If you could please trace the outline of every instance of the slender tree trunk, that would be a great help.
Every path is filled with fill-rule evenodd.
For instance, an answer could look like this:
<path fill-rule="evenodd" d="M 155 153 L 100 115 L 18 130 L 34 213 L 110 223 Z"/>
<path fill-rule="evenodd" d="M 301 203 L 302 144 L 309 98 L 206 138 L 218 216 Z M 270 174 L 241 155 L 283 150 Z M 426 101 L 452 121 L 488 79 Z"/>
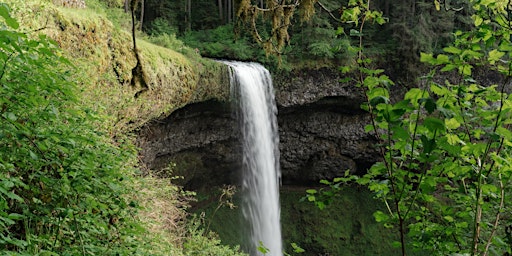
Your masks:
<path fill-rule="evenodd" d="M 145 6 L 145 1 L 143 0 L 141 0 L 141 6 L 140 21 L 139 29 L 142 30 L 144 18 Z"/>
<path fill-rule="evenodd" d="M 191 0 L 187 0 L 186 6 L 187 24 L 187 30 L 190 31 L 191 29 L 191 9 L 192 9 L 191 7 L 192 3 L 191 5 Z"/>
<path fill-rule="evenodd" d="M 223 12 L 223 0 L 218 0 L 218 4 L 219 16 L 220 21 L 222 22 L 224 21 Z"/>
<path fill-rule="evenodd" d="M 127 14 L 130 10 L 130 0 L 125 0 L 124 5 L 125 11 Z"/>
<path fill-rule="evenodd" d="M 227 0 L 227 4 L 228 4 L 226 15 L 227 15 L 227 19 L 226 23 L 230 23 L 232 20 L 232 15 L 231 17 L 232 11 L 232 0 Z"/>

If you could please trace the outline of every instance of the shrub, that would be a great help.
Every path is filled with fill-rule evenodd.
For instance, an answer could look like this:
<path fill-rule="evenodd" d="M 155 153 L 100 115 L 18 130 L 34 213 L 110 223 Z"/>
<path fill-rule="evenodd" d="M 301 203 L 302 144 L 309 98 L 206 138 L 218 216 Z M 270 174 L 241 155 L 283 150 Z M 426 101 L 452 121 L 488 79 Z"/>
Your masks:
<path fill-rule="evenodd" d="M 92 111 L 76 106 L 78 96 L 77 89 L 69 77 L 75 71 L 67 60 L 62 58 L 56 44 L 43 35 L 33 39 L 18 31 L 19 24 L 9 14 L 9 6 L 0 3 L 0 14 L 4 20 L 0 22 L 0 98 L 0 245 L 4 252 L 33 254 L 45 252 L 49 255 L 60 254 L 70 255 L 83 254 L 105 255 L 130 254 L 136 247 L 130 237 L 134 231 L 127 228 L 137 226 L 130 222 L 131 204 L 122 198 L 125 194 L 124 181 L 129 180 L 130 166 L 122 163 L 133 157 L 134 149 L 125 145 L 114 146 L 106 135 L 96 129 L 95 122 L 100 122 Z"/>

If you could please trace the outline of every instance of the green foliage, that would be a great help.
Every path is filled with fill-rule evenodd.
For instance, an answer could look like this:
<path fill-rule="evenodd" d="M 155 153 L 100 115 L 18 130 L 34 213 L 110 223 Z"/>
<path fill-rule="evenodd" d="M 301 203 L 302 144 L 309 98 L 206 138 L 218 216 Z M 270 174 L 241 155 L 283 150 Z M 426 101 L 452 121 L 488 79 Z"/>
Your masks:
<path fill-rule="evenodd" d="M 263 55 L 262 50 L 256 47 L 251 47 L 251 44 L 244 38 L 240 38 L 239 40 L 235 40 L 233 33 L 233 25 L 226 25 L 218 27 L 215 29 L 199 31 L 193 31 L 186 33 L 182 40 L 189 46 L 193 48 L 197 48 L 201 55 L 213 58 L 223 58 L 245 60 L 249 60 L 255 56 L 259 55 Z"/>
<path fill-rule="evenodd" d="M 216 234 L 212 232 L 206 231 L 201 227 L 201 220 L 196 218 L 191 220 L 188 229 L 188 235 L 186 240 L 183 246 L 184 255 L 197 256 L 221 255 L 230 256 L 243 256 L 248 254 L 240 252 L 240 248 L 237 246 L 233 247 L 222 245 L 220 240 Z"/>
<path fill-rule="evenodd" d="M 510 62 L 512 55 L 511 30 L 506 1 L 475 1 L 471 2 L 476 13 L 473 17 L 475 28 L 471 31 L 454 33 L 457 37 L 452 46 L 444 48 L 443 54 L 422 53 L 420 57 L 422 61 L 434 66 L 433 70 L 424 77 L 420 88 L 413 88 L 406 92 L 402 100 L 392 101 L 390 87 L 393 83 L 381 70 L 371 68 L 371 60 L 364 56 L 363 47 L 359 47 L 359 56 L 355 82 L 364 89 L 368 101 L 361 107 L 372 115 L 372 123 L 365 128 L 377 138 L 382 160 L 373 165 L 363 177 L 350 176 L 322 182 L 331 188 L 324 191 L 308 190 L 306 198 L 321 208 L 337 193 L 341 184 L 354 181 L 369 188 L 387 207 L 387 211 L 375 211 L 374 216 L 377 221 L 398 231 L 401 240 L 396 242 L 405 256 L 409 246 L 418 251 L 427 251 L 435 255 L 465 254 L 470 255 L 508 254 L 512 251 L 510 241 L 511 207 L 505 198 L 510 197 L 512 172 L 510 161 L 512 157 L 512 135 L 510 131 L 512 104 L 505 89 L 512 74 Z M 501 84 L 485 85 L 473 78 L 473 71 L 477 66 L 503 75 L 507 80 Z M 353 22 L 361 22 L 359 31 L 363 30 L 366 11 L 361 19 L 359 14 L 351 18 Z M 438 72 L 450 72 L 453 79 L 447 79 Z M 351 67 L 341 69 L 348 72 Z"/>
<path fill-rule="evenodd" d="M 148 41 L 154 44 L 167 48 L 171 49 L 178 52 L 183 52 L 183 51 L 185 47 L 184 43 L 180 40 L 176 38 L 175 34 L 168 34 L 165 33 L 156 35 L 148 37 Z"/>
<path fill-rule="evenodd" d="M 130 172 L 129 158 L 133 157 L 134 149 L 121 143 L 118 147 L 113 145 L 109 138 L 96 129 L 95 121 L 99 121 L 92 111 L 76 107 L 78 93 L 69 75 L 74 71 L 67 60 L 62 57 L 54 42 L 42 35 L 36 38 L 32 38 L 16 30 L 18 26 L 17 22 L 9 16 L 9 6 L 0 3 L 0 14 L 4 20 L 0 22 L 0 118 L 0 215 L 0 243 L 3 253 L 66 255 L 88 254 L 103 255 L 132 254 L 137 246 L 131 242 L 131 233 L 138 232 L 135 225 L 129 221 L 132 207 L 123 197 L 126 191 L 123 185 Z"/>
<path fill-rule="evenodd" d="M 149 28 L 147 33 L 150 35 L 155 36 L 166 34 L 171 35 L 171 34 L 175 34 L 179 31 L 174 27 L 165 19 L 158 17 L 151 24 L 150 28 Z"/>

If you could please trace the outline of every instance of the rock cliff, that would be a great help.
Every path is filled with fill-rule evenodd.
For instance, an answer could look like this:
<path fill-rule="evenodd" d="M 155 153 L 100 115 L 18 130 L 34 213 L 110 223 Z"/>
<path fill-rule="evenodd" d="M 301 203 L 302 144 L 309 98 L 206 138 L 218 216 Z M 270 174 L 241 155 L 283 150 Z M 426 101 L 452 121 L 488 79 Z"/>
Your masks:
<path fill-rule="evenodd" d="M 280 160 L 283 184 L 305 184 L 316 183 L 321 179 L 330 179 L 343 175 L 346 170 L 353 172 L 364 172 L 376 159 L 377 155 L 373 147 L 374 139 L 364 131 L 364 127 L 369 121 L 369 116 L 358 108 L 364 99 L 360 90 L 354 86 L 340 83 L 340 76 L 337 71 L 324 69 L 303 71 L 284 75 L 274 75 L 274 84 L 279 112 L 278 116 L 280 143 Z M 237 125 L 229 102 L 211 100 L 188 105 L 175 111 L 165 119 L 148 123 L 140 130 L 138 142 L 141 149 L 141 160 L 148 168 L 162 175 L 183 176 L 182 184 L 191 189 L 238 182 L 240 145 Z"/>

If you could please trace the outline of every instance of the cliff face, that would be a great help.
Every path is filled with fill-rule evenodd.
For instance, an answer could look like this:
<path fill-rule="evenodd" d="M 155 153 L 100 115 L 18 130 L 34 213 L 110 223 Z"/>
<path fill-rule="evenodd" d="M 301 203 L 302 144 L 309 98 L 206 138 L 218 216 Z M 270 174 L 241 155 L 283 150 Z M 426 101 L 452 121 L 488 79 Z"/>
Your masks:
<path fill-rule="evenodd" d="M 364 126 L 369 123 L 369 116 L 359 108 L 363 98 L 362 93 L 355 86 L 339 83 L 340 77 L 336 71 L 326 70 L 311 70 L 298 73 L 274 76 L 274 84 L 279 111 L 278 118 L 280 142 L 280 160 L 283 184 L 315 184 L 321 179 L 330 179 L 341 176 L 348 170 L 352 172 L 364 172 L 376 159 L 377 155 L 372 146 L 374 142 L 373 138 L 364 132 Z M 156 171 L 163 175 L 183 176 L 182 184 L 191 189 L 238 182 L 240 151 L 241 152 L 237 123 L 233 116 L 230 103 L 210 100 L 189 105 L 174 112 L 163 120 L 150 122 L 140 130 L 138 142 L 141 149 L 141 158 L 148 168 Z M 171 162 L 177 166 L 168 166 Z"/>

